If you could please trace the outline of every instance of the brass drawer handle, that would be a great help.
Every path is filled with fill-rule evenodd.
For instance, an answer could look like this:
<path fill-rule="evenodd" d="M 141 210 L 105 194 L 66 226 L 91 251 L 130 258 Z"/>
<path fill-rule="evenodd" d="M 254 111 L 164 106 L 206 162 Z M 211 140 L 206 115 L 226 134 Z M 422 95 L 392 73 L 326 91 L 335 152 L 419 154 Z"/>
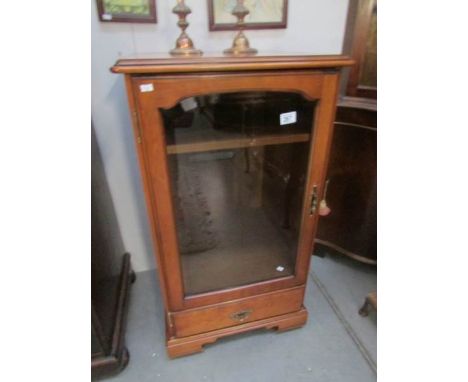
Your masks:
<path fill-rule="evenodd" d="M 237 312 L 231 315 L 230 318 L 236 321 L 242 322 L 243 321 L 249 317 L 252 312 L 252 310 L 247 310 L 243 311 Z"/>

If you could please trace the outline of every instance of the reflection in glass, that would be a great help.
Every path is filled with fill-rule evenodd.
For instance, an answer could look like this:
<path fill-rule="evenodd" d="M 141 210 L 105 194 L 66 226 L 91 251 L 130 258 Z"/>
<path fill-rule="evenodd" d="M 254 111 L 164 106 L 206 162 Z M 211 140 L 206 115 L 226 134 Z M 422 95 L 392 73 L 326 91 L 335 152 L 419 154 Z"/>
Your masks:
<path fill-rule="evenodd" d="M 165 126 L 169 170 L 185 293 L 189 295 L 239 286 L 294 274 L 297 249 L 313 119 L 314 103 L 295 93 L 267 92 L 243 92 L 211 95 L 185 99 L 170 110 L 161 110 Z"/>

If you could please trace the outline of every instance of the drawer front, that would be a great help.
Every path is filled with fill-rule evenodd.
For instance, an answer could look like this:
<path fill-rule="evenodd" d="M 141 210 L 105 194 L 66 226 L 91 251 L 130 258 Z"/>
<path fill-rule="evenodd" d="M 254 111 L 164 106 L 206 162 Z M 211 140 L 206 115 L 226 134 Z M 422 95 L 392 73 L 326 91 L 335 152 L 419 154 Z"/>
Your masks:
<path fill-rule="evenodd" d="M 209 307 L 173 313 L 172 317 L 175 328 L 176 337 L 184 337 L 192 335 L 241 324 L 266 318 L 297 311 L 302 308 L 305 286 L 301 286 L 285 290 L 266 294 L 211 306 Z"/>

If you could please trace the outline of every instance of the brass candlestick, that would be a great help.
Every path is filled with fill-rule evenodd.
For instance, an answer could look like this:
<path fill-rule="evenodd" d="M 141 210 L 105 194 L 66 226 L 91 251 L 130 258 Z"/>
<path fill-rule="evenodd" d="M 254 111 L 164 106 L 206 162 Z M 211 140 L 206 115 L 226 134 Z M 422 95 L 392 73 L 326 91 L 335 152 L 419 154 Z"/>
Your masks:
<path fill-rule="evenodd" d="M 233 41 L 232 47 L 228 49 L 224 50 L 224 54 L 229 55 L 252 55 L 258 52 L 256 49 L 250 47 L 249 41 L 243 32 L 245 24 L 244 19 L 251 12 L 244 6 L 244 0 L 237 0 L 237 4 L 233 9 L 231 13 L 232 15 L 236 16 L 238 20 L 236 25 L 239 30 Z"/>
<path fill-rule="evenodd" d="M 177 5 L 173 8 L 172 12 L 179 17 L 177 24 L 181 29 L 182 31 L 180 35 L 176 41 L 176 47 L 170 51 L 170 54 L 176 56 L 195 56 L 202 55 L 202 51 L 195 48 L 193 42 L 190 38 L 185 31 L 189 25 L 186 19 L 187 15 L 191 13 L 191 9 L 185 4 L 184 0 L 177 0 Z"/>

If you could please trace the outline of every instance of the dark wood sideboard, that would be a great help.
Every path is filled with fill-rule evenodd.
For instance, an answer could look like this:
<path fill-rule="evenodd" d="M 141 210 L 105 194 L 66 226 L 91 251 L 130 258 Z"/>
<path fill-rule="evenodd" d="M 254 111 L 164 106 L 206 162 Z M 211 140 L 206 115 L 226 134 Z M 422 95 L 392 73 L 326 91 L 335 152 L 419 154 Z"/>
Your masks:
<path fill-rule="evenodd" d="M 129 354 L 125 344 L 126 319 L 129 299 L 130 284 L 135 281 L 135 275 L 131 267 L 129 254 L 125 252 L 105 175 L 101 158 L 93 130 L 92 135 L 92 179 L 91 196 L 92 200 L 91 209 L 91 305 L 91 370 L 93 380 L 112 375 L 122 370 L 127 364 L 129 360 Z"/>

